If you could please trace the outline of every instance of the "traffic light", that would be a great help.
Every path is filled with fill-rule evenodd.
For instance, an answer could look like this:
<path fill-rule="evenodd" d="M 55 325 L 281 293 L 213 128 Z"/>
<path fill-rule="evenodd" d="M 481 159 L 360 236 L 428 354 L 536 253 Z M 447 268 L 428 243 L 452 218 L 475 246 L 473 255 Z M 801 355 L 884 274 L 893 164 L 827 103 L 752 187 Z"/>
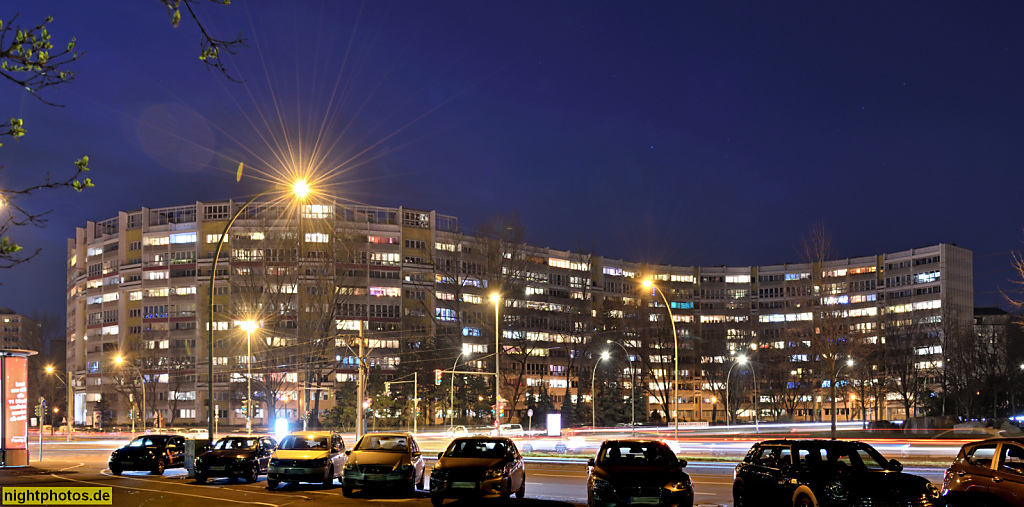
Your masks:
<path fill-rule="evenodd" d="M 435 369 L 434 371 L 435 377 L 435 384 L 437 385 L 441 385 L 442 381 L 443 370 L 439 369 Z"/>
<path fill-rule="evenodd" d="M 42 413 L 42 406 L 41 404 L 35 406 L 35 414 L 37 417 L 41 417 Z"/>

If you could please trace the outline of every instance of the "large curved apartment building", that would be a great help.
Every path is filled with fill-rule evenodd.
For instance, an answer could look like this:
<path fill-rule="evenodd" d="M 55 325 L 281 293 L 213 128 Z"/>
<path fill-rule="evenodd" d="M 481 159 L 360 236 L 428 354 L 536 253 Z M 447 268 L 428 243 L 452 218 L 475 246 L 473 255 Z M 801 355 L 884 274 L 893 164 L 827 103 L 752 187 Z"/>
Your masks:
<path fill-rule="evenodd" d="M 947 244 L 862 257 L 763 266 L 707 267 L 655 265 L 520 244 L 509 228 L 495 227 L 496 234 L 461 232 L 456 218 L 431 211 L 324 203 L 293 206 L 257 202 L 244 210 L 231 228 L 218 264 L 212 301 L 214 402 L 220 424 L 243 425 L 248 372 L 255 377 L 256 423 L 269 424 L 268 412 L 294 420 L 312 409 L 326 410 L 335 404 L 335 391 L 355 389 L 358 335 L 364 336 L 365 363 L 388 380 L 419 372 L 420 424 L 437 424 L 450 415 L 448 373 L 435 383 L 436 370 L 493 371 L 496 315 L 490 294 L 501 293 L 498 313 L 504 418 L 525 419 L 526 399 L 546 388 L 557 408 L 567 402 L 590 403 L 592 380 L 601 349 L 619 353 L 613 372 L 616 400 L 636 388 L 643 417 L 672 417 L 678 404 L 679 420 L 699 423 L 725 419 L 722 388 L 727 369 L 735 380 L 747 369 L 733 367 L 738 356 L 750 356 L 758 381 L 759 418 L 828 419 L 820 337 L 859 344 L 843 350 L 857 363 L 832 371 L 843 390 L 841 418 L 900 419 L 907 414 L 899 397 L 876 386 L 897 380 L 881 378 L 880 361 L 905 361 L 925 385 L 932 385 L 943 367 L 944 337 L 962 323 L 970 324 L 973 306 L 971 251 Z M 146 418 L 166 425 L 201 424 L 207 420 L 209 283 L 214 253 L 228 220 L 242 207 L 240 202 L 224 201 L 124 212 L 104 221 L 85 223 L 68 242 L 67 360 L 75 381 L 75 422 L 95 425 L 98 414 L 125 425 L 138 389 L 134 379 L 145 378 Z M 734 383 L 731 408 L 742 420 L 752 417 L 755 396 Z M 248 335 L 239 324 L 257 319 L 263 327 Z M 680 379 L 677 390 L 672 369 L 677 347 Z M 652 279 L 661 294 L 641 286 L 644 278 Z M 455 411 L 478 410 L 456 401 Z"/>

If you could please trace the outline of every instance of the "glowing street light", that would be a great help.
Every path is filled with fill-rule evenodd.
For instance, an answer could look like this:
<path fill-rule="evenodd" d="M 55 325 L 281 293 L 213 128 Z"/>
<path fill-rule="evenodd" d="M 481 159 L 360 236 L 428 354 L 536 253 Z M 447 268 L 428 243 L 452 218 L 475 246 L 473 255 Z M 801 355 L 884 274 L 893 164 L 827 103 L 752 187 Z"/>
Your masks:
<path fill-rule="evenodd" d="M 663 292 L 649 279 L 645 279 L 642 283 L 643 287 L 648 289 L 653 288 L 661 297 L 668 313 L 672 331 L 674 344 L 674 369 L 675 373 L 674 392 L 674 438 L 678 439 L 679 421 L 679 365 L 678 342 L 678 337 L 671 308 Z M 698 420 L 701 415 L 698 413 Z"/>
<path fill-rule="evenodd" d="M 600 361 L 610 359 L 610 353 L 604 350 L 601 354 L 599 359 L 595 363 L 594 368 L 592 374 L 592 387 L 591 391 L 592 413 L 592 428 L 596 426 L 596 402 L 595 389 L 596 371 L 597 367 L 600 363 Z"/>
<path fill-rule="evenodd" d="M 247 433 L 251 433 L 252 429 L 251 419 L 251 415 L 253 408 L 251 381 L 251 363 L 252 359 L 251 350 L 251 336 L 252 332 L 260 327 L 260 322 L 252 320 L 246 320 L 241 323 L 241 327 L 246 331 L 247 341 L 247 388 L 248 390 L 246 408 L 246 425 Z"/>
<path fill-rule="evenodd" d="M 607 340 L 606 343 L 616 345 L 623 349 L 625 357 L 630 364 L 631 384 L 631 401 L 632 405 L 631 412 L 631 434 L 635 436 L 635 383 L 636 379 L 635 372 L 635 368 L 633 360 L 628 351 L 623 344 L 613 340 Z"/>
<path fill-rule="evenodd" d="M 454 388 L 455 372 L 457 368 L 459 360 L 464 356 L 470 356 L 472 347 L 470 343 L 462 343 L 462 351 L 456 359 L 452 370 L 450 392 L 450 426 L 454 427 Z"/>
<path fill-rule="evenodd" d="M 123 365 L 131 366 L 138 373 L 140 380 L 140 385 L 142 392 L 142 407 L 141 411 L 143 416 L 142 419 L 142 432 L 145 433 L 146 417 L 145 382 L 140 370 L 132 364 L 125 362 L 124 358 L 120 355 L 114 356 L 114 363 L 119 367 Z M 133 428 L 134 426 L 134 421 L 137 417 L 133 417 Z"/>
<path fill-rule="evenodd" d="M 730 368 L 727 375 L 726 388 L 726 400 L 727 422 L 727 427 L 730 423 L 730 418 L 731 414 L 729 410 L 729 381 L 732 369 L 738 364 L 745 365 L 749 361 L 746 355 L 740 355 Z M 753 364 L 751 361 L 750 365 L 750 369 L 753 376 L 753 385 L 754 397 L 753 402 L 755 429 L 755 433 L 759 433 L 758 402 L 757 389 L 756 374 L 754 371 Z"/>

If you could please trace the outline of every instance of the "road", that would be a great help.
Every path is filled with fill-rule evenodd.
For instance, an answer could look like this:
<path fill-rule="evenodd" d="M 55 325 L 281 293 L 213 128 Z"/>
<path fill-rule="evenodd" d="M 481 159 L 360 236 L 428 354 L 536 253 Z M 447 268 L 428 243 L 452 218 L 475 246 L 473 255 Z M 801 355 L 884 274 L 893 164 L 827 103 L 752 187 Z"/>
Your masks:
<path fill-rule="evenodd" d="M 113 488 L 114 506 L 177 507 L 199 504 L 205 507 L 243 505 L 283 506 L 290 505 L 388 505 L 401 504 L 426 507 L 430 505 L 427 493 L 419 490 L 414 497 L 374 496 L 358 495 L 354 498 L 346 498 L 341 494 L 340 485 L 330 488 L 314 485 L 288 485 L 268 492 L 264 476 L 254 485 L 220 479 L 206 485 L 197 485 L 180 469 L 170 469 L 161 477 L 139 472 L 127 472 L 119 477 L 112 475 L 105 466 L 110 452 L 126 440 L 93 440 L 68 443 L 61 441 L 45 441 L 43 462 L 37 462 L 38 448 L 33 444 L 31 469 L 7 469 L 0 472 L 0 486 L 108 486 Z M 584 459 L 566 460 L 530 458 L 528 462 L 527 499 L 514 501 L 509 505 L 527 507 L 564 507 L 586 505 L 586 468 Z M 736 462 L 726 457 L 722 462 L 692 462 L 686 467 L 694 484 L 696 504 L 702 506 L 731 506 L 732 470 Z M 916 468 L 908 465 L 907 472 L 923 475 L 934 482 L 941 482 L 942 468 Z M 462 507 L 480 504 L 476 502 L 447 501 L 446 507 Z M 437 442 L 422 437 L 425 449 L 431 449 Z M 718 442 L 727 448 L 737 447 L 745 451 L 750 444 L 728 445 Z M 687 442 L 683 446 L 709 445 L 713 443 Z M 428 466 L 433 464 L 432 450 L 427 453 L 430 458 Z"/>

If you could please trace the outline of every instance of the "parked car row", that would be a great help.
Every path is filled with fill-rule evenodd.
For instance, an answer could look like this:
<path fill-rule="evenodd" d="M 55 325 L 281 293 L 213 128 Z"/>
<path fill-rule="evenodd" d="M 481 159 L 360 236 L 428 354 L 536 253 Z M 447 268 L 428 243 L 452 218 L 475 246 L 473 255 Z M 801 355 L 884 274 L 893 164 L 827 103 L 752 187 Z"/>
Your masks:
<path fill-rule="evenodd" d="M 901 505 L 917 507 L 1024 506 L 1024 438 L 998 438 L 965 444 L 946 472 L 941 490 L 923 477 L 906 473 L 900 461 L 887 459 L 871 446 L 860 441 L 795 439 L 767 440 L 754 444 L 734 471 L 732 492 L 735 507 L 763 506 L 826 507 Z M 278 443 L 268 435 L 244 435 L 223 437 L 195 460 L 195 479 L 200 485 L 217 476 L 256 482 L 260 474 L 267 474 L 267 489 L 273 489 L 283 482 L 311 482 L 331 486 L 339 479 L 345 497 L 357 490 L 398 490 L 410 493 L 427 485 L 424 457 L 412 433 L 366 433 L 349 451 L 338 433 L 313 431 L 291 433 Z M 692 507 L 695 493 L 683 459 L 677 457 L 668 443 L 651 439 L 616 439 L 603 442 L 595 457 L 588 461 L 587 499 L 589 507 L 609 507 L 641 504 Z M 521 498 L 525 495 L 526 470 L 517 445 L 508 436 L 466 436 L 453 439 L 431 470 L 428 489 L 433 506 L 438 507 L 448 498 Z M 116 476 L 130 469 L 162 474 L 166 468 L 184 467 L 185 438 L 179 435 L 143 435 L 111 453 L 108 467 Z"/>

